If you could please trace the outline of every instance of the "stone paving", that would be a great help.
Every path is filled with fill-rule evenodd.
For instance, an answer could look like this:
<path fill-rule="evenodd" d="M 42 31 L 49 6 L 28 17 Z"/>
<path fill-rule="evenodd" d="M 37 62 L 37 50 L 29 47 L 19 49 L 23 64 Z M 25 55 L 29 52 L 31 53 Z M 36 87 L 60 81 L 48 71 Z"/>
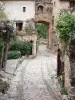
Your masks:
<path fill-rule="evenodd" d="M 25 60 L 23 62 L 17 70 L 14 77 L 13 78 L 11 82 L 10 87 L 8 91 L 4 96 L 0 96 L 0 100 L 62 100 L 61 96 L 59 90 L 60 92 L 60 87 L 56 78 L 56 64 L 57 66 L 56 60 L 56 56 L 52 54 L 50 54 L 48 48 L 47 50 L 45 45 L 41 45 L 39 48 L 37 55 L 37 57 L 33 59 Z"/>

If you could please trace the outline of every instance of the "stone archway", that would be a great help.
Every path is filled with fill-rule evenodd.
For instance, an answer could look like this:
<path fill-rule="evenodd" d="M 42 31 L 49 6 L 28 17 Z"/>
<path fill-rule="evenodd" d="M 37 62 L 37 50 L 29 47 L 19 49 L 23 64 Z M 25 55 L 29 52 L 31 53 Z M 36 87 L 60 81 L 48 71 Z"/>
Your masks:
<path fill-rule="evenodd" d="M 48 43 L 47 43 L 48 44 L 48 48 L 52 48 L 52 43 L 53 43 L 53 3 L 51 2 L 51 0 L 47 0 L 47 1 L 46 0 L 39 1 L 39 0 L 35 2 L 35 4 L 36 6 L 35 6 L 35 21 L 36 21 L 36 23 L 42 23 L 45 24 L 47 27 L 48 28 Z M 40 9 L 37 8 L 40 7 Z M 41 11 L 40 10 L 41 9 Z M 41 11 L 43 11 L 41 12 Z"/>
<path fill-rule="evenodd" d="M 46 25 L 48 32 L 47 40 L 48 38 L 47 42 L 48 40 L 47 45 L 50 49 L 52 46 L 52 36 L 51 23 L 50 22 L 42 21 L 41 20 L 35 23 L 41 23 L 45 25 Z"/>

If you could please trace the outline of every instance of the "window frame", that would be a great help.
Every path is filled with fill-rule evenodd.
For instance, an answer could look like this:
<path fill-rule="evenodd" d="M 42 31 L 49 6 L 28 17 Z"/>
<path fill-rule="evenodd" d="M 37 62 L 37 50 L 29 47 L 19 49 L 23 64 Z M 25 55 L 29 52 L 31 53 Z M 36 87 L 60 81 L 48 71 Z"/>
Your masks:
<path fill-rule="evenodd" d="M 70 8 L 74 7 L 75 5 L 75 1 L 73 0 L 74 1 L 70 1 Z"/>
<path fill-rule="evenodd" d="M 24 13 L 25 11 L 26 13 L 26 7 L 22 7 Z"/>

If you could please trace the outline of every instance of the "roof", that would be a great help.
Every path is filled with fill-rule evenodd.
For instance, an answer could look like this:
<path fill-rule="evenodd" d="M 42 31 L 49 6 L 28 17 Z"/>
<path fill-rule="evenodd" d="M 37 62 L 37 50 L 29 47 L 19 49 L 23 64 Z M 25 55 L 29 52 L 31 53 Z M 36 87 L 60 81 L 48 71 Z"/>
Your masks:
<path fill-rule="evenodd" d="M 75 1 L 75 0 L 59 0 L 62 1 Z"/>
<path fill-rule="evenodd" d="M 34 0 L 0 0 L 1 1 L 36 1 Z"/>

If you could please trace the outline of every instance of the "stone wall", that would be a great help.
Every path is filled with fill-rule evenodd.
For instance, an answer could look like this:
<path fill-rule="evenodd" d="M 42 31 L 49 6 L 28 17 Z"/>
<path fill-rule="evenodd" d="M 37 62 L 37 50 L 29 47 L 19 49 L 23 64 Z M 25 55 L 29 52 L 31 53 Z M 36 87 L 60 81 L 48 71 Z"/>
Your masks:
<path fill-rule="evenodd" d="M 65 55 L 64 60 L 64 65 L 65 79 L 65 85 L 64 86 L 66 87 L 68 94 L 68 100 L 75 100 L 75 45 L 72 45 L 72 43 L 69 47 L 68 55 Z"/>
<path fill-rule="evenodd" d="M 62 55 L 62 50 L 60 47 L 60 52 L 61 50 L 60 55 L 60 59 L 59 57 L 60 61 L 58 59 L 57 71 L 59 72 L 58 75 L 59 80 L 60 78 L 60 83 L 61 87 L 66 87 L 68 94 L 68 100 L 75 100 L 75 45 L 70 45 L 69 48 L 68 53 L 67 51 L 64 57 Z M 64 72 L 65 76 L 63 79 L 63 74 L 62 74 Z M 62 62 L 64 62 L 64 66 L 62 66 Z M 59 52 L 58 53 L 59 55 Z M 65 70 L 62 70 L 63 69 Z"/>
<path fill-rule="evenodd" d="M 19 1 L 14 0 L 10 1 L 8 0 L 6 1 L 7 0 L 3 1 L 5 4 L 5 13 L 6 13 L 9 20 L 14 20 L 18 21 L 16 20 L 26 21 L 27 20 L 35 17 L 35 2 L 33 1 L 23 1 L 19 0 Z M 24 13 L 23 11 L 23 7 L 26 7 L 26 11 Z"/>
<path fill-rule="evenodd" d="M 48 48 L 52 48 L 52 43 L 53 43 L 52 39 L 54 38 L 52 38 L 53 32 L 53 5 L 52 0 L 36 0 L 35 5 L 35 19 L 36 23 L 42 23 L 46 25 L 48 29 L 48 43 L 47 44 Z"/>
<path fill-rule="evenodd" d="M 69 92 L 69 100 L 75 100 L 75 59 L 74 61 L 70 61 L 71 71 L 70 82 L 71 86 Z"/>
<path fill-rule="evenodd" d="M 54 19 L 54 23 L 56 23 L 56 21 L 58 18 L 58 17 L 60 10 L 64 9 L 68 9 L 69 7 L 69 1 L 64 1 L 66 0 L 62 1 L 58 0 L 53 0 L 53 13 Z"/>
<path fill-rule="evenodd" d="M 69 95 L 70 99 L 68 100 L 75 100 L 75 41 L 71 43 L 73 43 L 74 44 L 70 44 L 69 51 L 70 66 L 71 70 L 70 75 L 70 81 L 71 87 L 69 93 Z"/>

